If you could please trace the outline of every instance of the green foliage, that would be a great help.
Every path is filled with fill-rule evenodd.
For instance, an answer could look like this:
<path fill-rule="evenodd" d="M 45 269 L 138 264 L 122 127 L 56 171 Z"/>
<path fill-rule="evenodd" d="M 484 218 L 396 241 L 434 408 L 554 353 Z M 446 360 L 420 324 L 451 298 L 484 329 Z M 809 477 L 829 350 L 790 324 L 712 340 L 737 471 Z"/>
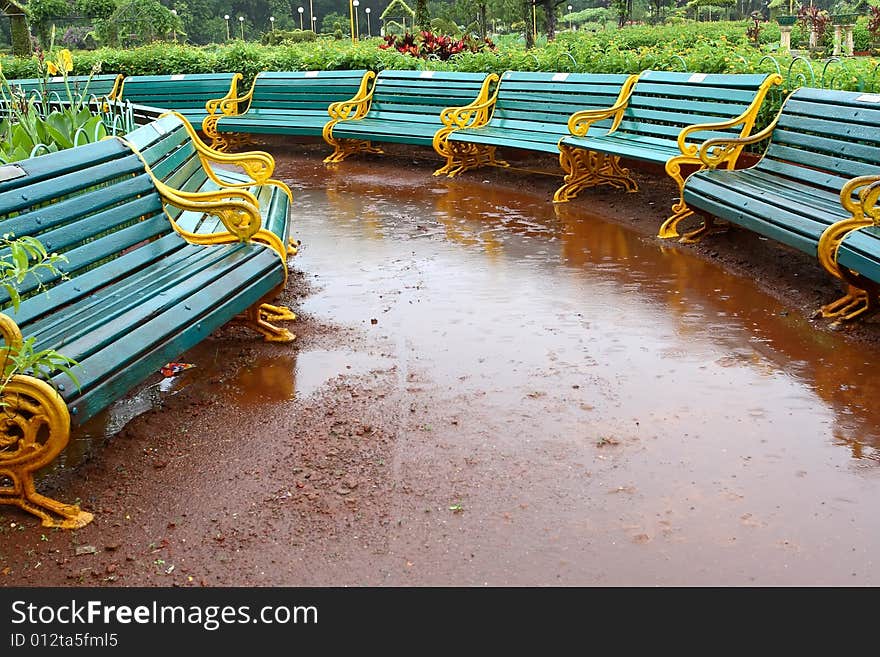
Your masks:
<path fill-rule="evenodd" d="M 603 7 L 594 7 L 566 14 L 562 16 L 562 20 L 566 22 L 570 21 L 575 25 L 580 25 L 586 23 L 606 23 L 614 20 L 614 14 L 610 9 Z"/>
<path fill-rule="evenodd" d="M 430 30 L 431 24 L 427 0 L 417 0 L 415 18 L 415 25 L 421 30 L 425 31 Z"/>
<path fill-rule="evenodd" d="M 380 16 L 380 19 L 384 21 L 404 17 L 415 19 L 416 14 L 410 6 L 403 0 L 392 0 Z"/>
<path fill-rule="evenodd" d="M 50 19 L 66 16 L 71 10 L 71 6 L 68 0 L 30 0 L 26 6 L 26 12 L 30 21 L 36 25 L 40 25 L 48 23 Z"/>
<path fill-rule="evenodd" d="M 324 16 L 321 22 L 321 31 L 324 33 L 331 34 L 338 30 L 338 31 L 346 33 L 350 30 L 350 18 L 336 12 L 332 12 Z"/>
<path fill-rule="evenodd" d="M 19 289 L 28 277 L 32 276 L 34 281 L 38 281 L 38 291 L 44 290 L 42 281 L 46 275 L 53 276 L 61 276 L 56 267 L 58 263 L 67 262 L 67 257 L 54 253 L 49 253 L 40 241 L 33 237 L 27 236 L 19 238 L 7 233 L 0 237 L 0 251 L 3 255 L 0 259 L 0 287 L 5 289 L 10 298 L 10 303 L 14 312 L 18 311 L 21 300 Z"/>
<path fill-rule="evenodd" d="M 462 33 L 461 27 L 453 21 L 449 19 L 441 17 L 431 19 L 430 24 L 430 31 L 435 33 L 446 34 L 453 36 L 460 36 Z"/>
<path fill-rule="evenodd" d="M 311 30 L 303 30 L 296 29 L 292 30 L 276 30 L 265 33 L 261 39 L 262 45 L 277 45 L 290 44 L 314 41 L 317 39 L 317 35 Z"/>
<path fill-rule="evenodd" d="M 68 0 L 30 0 L 26 7 L 27 18 L 35 29 L 44 48 L 49 48 L 50 36 L 49 34 L 52 23 L 52 19 L 65 16 L 71 13 L 72 8 Z"/>
<path fill-rule="evenodd" d="M 59 263 L 67 262 L 67 258 L 61 254 L 49 253 L 39 240 L 31 236 L 17 237 L 8 233 L 0 237 L 0 286 L 9 294 L 11 307 L 16 313 L 21 303 L 20 290 L 25 281 L 37 281 L 37 293 L 45 292 L 44 279 L 64 277 L 58 267 Z M 76 367 L 77 362 L 52 349 L 35 351 L 35 338 L 30 337 L 23 340 L 21 345 L 3 345 L 0 349 L 0 360 L 2 364 L 2 377 L 0 381 L 1 392 L 16 374 L 25 374 L 48 380 L 55 373 L 60 371 L 69 375 L 74 384 L 79 387 L 79 383 L 71 368 Z"/>
<path fill-rule="evenodd" d="M 104 19 L 108 18 L 112 15 L 116 8 L 116 0 L 75 0 L 73 5 L 77 13 L 85 17 Z"/>
<path fill-rule="evenodd" d="M 65 149 L 102 139 L 106 136 L 106 129 L 99 115 L 93 115 L 86 105 L 91 77 L 100 69 L 96 64 L 89 73 L 88 80 L 81 91 L 75 92 L 68 83 L 68 71 L 73 68 L 73 61 L 68 50 L 61 50 L 53 62 L 35 58 L 43 84 L 42 93 L 25 96 L 18 87 L 13 87 L 0 70 L 0 98 L 5 115 L 0 124 L 0 162 L 6 163 L 23 160 L 36 155 Z M 61 71 L 67 98 L 49 97 L 47 82 L 51 67 L 53 71 Z M 62 99 L 66 104 L 57 107 L 49 103 Z"/>
<path fill-rule="evenodd" d="M 127 46 L 148 43 L 158 40 L 170 40 L 175 33 L 183 33 L 183 25 L 180 17 L 175 15 L 157 0 L 122 0 L 108 18 L 95 20 L 95 32 L 101 42 L 111 46 Z"/>

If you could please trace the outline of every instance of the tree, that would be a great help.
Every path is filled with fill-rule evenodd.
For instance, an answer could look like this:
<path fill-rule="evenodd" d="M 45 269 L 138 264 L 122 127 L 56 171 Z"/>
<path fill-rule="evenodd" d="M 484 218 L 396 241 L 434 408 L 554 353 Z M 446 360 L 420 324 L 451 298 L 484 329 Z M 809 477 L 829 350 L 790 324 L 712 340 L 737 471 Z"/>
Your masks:
<path fill-rule="evenodd" d="M 428 4 L 427 0 L 417 0 L 415 16 L 415 23 L 421 31 L 430 31 L 431 27 L 430 24 L 430 14 L 428 8 Z"/>
<path fill-rule="evenodd" d="M 632 19 L 632 0 L 611 0 L 611 8 L 618 14 L 618 27 L 622 27 Z"/>
<path fill-rule="evenodd" d="M 122 0 L 108 19 L 95 21 L 95 31 L 103 42 L 112 46 L 151 42 L 155 40 L 168 40 L 174 32 L 184 32 L 180 18 L 156 0 Z"/>
<path fill-rule="evenodd" d="M 71 14 L 72 7 L 67 0 L 30 0 L 27 6 L 26 11 L 29 19 L 36 29 L 39 40 L 44 50 L 49 48 L 50 32 L 53 19 Z"/>
<path fill-rule="evenodd" d="M 524 30 L 525 44 L 526 50 L 535 46 L 533 27 L 532 0 L 521 0 L 521 17 L 524 21 L 525 25 Z"/>

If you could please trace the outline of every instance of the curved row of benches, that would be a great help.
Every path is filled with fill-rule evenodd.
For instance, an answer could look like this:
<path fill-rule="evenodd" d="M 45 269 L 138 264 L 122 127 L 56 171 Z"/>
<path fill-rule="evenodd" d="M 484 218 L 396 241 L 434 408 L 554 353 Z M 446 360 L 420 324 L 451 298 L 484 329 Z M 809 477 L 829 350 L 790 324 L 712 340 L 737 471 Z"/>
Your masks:
<path fill-rule="evenodd" d="M 382 153 L 377 143 L 429 144 L 447 161 L 435 174 L 453 176 L 481 166 L 509 166 L 498 154 L 498 149 L 521 149 L 558 156 L 565 178 L 553 201 L 568 202 L 585 189 L 603 185 L 637 192 L 638 185 L 623 162 L 661 165 L 680 191 L 659 231 L 660 238 L 679 237 L 679 222 L 696 213 L 704 218 L 703 226 L 680 237 L 686 243 L 706 235 L 718 219 L 746 228 L 816 257 L 826 270 L 849 286 L 845 297 L 818 310 L 819 315 L 843 322 L 870 313 L 880 305 L 880 95 L 804 88 L 789 95 L 776 118 L 762 132 L 751 134 L 763 102 L 770 89 L 782 82 L 778 75 L 723 75 L 646 71 L 637 76 L 509 71 L 502 75 L 446 72 L 385 70 L 376 75 L 366 71 L 275 72 L 258 74 L 247 95 L 220 103 L 221 115 L 207 118 L 202 127 L 221 149 L 231 134 L 251 132 L 321 136 L 335 149 L 324 161 L 332 164 L 358 152 Z M 758 163 L 745 170 L 738 166 L 745 147 L 764 142 L 770 143 Z"/>
<path fill-rule="evenodd" d="M 89 87 L 95 95 L 176 110 L 203 130 L 216 150 L 223 151 L 257 133 L 322 137 L 334 150 L 324 161 L 335 164 L 356 153 L 382 153 L 377 144 L 392 142 L 432 147 L 446 162 L 434 174 L 453 176 L 484 166 L 510 166 L 498 154 L 499 149 L 517 149 L 557 156 L 565 178 L 553 202 L 568 202 L 586 189 L 602 185 L 636 192 L 639 185 L 623 163 L 661 165 L 679 189 L 669 216 L 659 229 L 660 238 L 679 237 L 679 223 L 696 212 L 706 217 L 703 227 L 681 236 L 682 242 L 700 239 L 718 218 L 742 226 L 815 256 L 833 275 L 859 287 L 838 303 L 823 308 L 820 314 L 846 320 L 874 309 L 877 266 L 872 257 L 875 207 L 854 193 L 875 199 L 870 184 L 848 185 L 850 177 L 873 183 L 880 170 L 874 138 L 880 104 L 876 95 L 804 88 L 789 96 L 775 122 L 755 136 L 751 132 L 768 91 L 782 81 L 778 75 L 708 74 L 645 71 L 638 75 L 587 74 L 508 71 L 501 76 L 482 73 L 382 70 L 378 75 L 366 70 L 334 71 L 264 72 L 257 75 L 247 93 L 238 96 L 239 73 L 156 76 L 94 76 Z M 770 139 L 770 146 L 758 164 L 743 173 L 738 171 L 740 155 L 747 146 Z M 25 88 L 37 89 L 41 80 L 14 81 Z M 61 78 L 53 78 L 49 87 L 60 92 Z M 81 85 L 86 78 L 69 78 L 68 84 Z M 849 252 L 852 243 L 860 243 L 859 255 Z"/>

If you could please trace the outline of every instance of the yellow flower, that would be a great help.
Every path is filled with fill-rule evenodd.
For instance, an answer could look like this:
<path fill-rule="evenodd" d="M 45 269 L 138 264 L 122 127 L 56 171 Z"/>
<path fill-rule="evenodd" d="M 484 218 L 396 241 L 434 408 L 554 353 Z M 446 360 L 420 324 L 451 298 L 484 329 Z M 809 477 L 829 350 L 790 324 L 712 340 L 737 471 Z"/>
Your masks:
<path fill-rule="evenodd" d="M 46 62 L 48 73 L 51 75 L 57 75 L 59 71 L 58 69 L 53 62 L 49 61 Z"/>
<path fill-rule="evenodd" d="M 73 62 L 71 53 L 68 49 L 64 49 L 59 52 L 58 58 L 58 62 L 59 68 L 66 72 L 70 72 L 73 71 Z"/>

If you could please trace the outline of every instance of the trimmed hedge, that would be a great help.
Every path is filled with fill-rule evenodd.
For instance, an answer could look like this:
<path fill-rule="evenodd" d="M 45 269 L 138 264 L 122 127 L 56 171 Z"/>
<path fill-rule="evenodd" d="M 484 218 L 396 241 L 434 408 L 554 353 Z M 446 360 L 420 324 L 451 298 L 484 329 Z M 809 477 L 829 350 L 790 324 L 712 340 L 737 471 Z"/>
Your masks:
<path fill-rule="evenodd" d="M 565 32 L 543 47 L 526 51 L 521 41 L 512 36 L 502 40 L 495 52 L 463 53 L 445 61 L 426 61 L 388 49 L 380 50 L 381 39 L 375 38 L 355 43 L 325 38 L 312 42 L 273 46 L 239 41 L 230 44 L 199 47 L 162 43 L 126 50 L 104 48 L 92 51 L 79 51 L 74 55 L 75 74 L 87 75 L 94 64 L 101 62 L 102 72 L 132 75 L 225 72 L 242 72 L 247 85 L 258 72 L 265 70 L 406 69 L 432 68 L 439 70 L 481 71 L 501 73 L 507 70 L 527 70 L 634 73 L 647 69 L 686 70 L 708 73 L 738 73 L 777 70 L 766 56 L 773 55 L 780 34 L 776 23 L 765 24 L 761 34 L 762 45 L 757 49 L 746 40 L 744 22 L 686 23 L 672 26 L 642 26 L 606 30 L 595 33 Z M 813 62 L 813 72 L 804 70 L 810 65 L 797 61 L 789 74 L 790 59 L 779 56 L 777 62 L 789 89 L 802 84 L 859 90 L 877 91 L 879 83 L 876 59 L 868 58 L 847 59 L 824 66 L 822 61 Z M 0 60 L 8 79 L 36 77 L 38 69 L 34 59 L 6 57 Z"/>

